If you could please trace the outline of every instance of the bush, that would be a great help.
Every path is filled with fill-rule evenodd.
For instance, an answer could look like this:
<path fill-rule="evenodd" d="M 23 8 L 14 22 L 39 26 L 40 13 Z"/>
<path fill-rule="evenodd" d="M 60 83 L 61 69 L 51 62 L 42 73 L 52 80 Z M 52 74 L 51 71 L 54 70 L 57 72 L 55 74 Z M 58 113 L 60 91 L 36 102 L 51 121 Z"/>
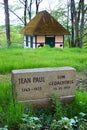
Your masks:
<path fill-rule="evenodd" d="M 61 117 L 61 119 L 59 120 L 53 120 L 53 121 L 50 127 L 50 130 L 86 130 L 87 126 L 87 118 L 86 120 L 87 115 L 84 113 L 80 113 L 78 117 L 76 115 L 75 117 L 70 119 L 66 117 Z"/>

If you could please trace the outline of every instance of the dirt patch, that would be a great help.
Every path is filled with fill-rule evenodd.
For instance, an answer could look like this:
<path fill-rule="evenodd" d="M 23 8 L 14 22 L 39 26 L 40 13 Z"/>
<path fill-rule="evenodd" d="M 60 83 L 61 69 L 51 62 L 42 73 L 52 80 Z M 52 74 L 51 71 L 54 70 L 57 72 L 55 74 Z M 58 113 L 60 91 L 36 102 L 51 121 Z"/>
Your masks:
<path fill-rule="evenodd" d="M 0 82 L 4 82 L 11 81 L 11 74 L 6 74 L 4 75 L 0 74 Z"/>
<path fill-rule="evenodd" d="M 78 72 L 76 78 L 76 83 L 77 89 L 82 90 L 83 90 L 87 91 L 87 71 L 82 71 L 84 72 Z"/>

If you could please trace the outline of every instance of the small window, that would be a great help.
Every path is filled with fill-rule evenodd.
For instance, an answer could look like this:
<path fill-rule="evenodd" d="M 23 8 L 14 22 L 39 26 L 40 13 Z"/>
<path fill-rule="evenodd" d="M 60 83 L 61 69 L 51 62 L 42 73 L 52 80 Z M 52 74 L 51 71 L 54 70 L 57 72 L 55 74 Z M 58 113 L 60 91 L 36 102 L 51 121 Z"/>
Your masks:
<path fill-rule="evenodd" d="M 62 43 L 61 45 L 60 43 L 60 47 L 63 47 Z"/>
<path fill-rule="evenodd" d="M 41 43 L 38 45 L 38 48 L 41 47 L 45 46 L 43 45 L 45 44 Z"/>

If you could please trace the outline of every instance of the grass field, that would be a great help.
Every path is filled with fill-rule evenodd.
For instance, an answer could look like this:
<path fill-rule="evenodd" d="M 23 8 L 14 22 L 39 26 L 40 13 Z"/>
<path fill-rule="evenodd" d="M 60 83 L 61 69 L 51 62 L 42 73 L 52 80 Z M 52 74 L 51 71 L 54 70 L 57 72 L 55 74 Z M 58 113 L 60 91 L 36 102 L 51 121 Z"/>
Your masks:
<path fill-rule="evenodd" d="M 52 67 L 56 67 L 69 66 L 73 67 L 78 71 L 80 71 L 87 70 L 87 49 L 72 48 L 68 49 L 50 48 L 46 46 L 47 47 L 42 48 L 32 49 L 14 48 L 8 48 L 10 49 L 3 48 L 5 49 L 0 49 L 0 74 L 10 73 L 12 69 L 18 69 L 35 68 Z"/>

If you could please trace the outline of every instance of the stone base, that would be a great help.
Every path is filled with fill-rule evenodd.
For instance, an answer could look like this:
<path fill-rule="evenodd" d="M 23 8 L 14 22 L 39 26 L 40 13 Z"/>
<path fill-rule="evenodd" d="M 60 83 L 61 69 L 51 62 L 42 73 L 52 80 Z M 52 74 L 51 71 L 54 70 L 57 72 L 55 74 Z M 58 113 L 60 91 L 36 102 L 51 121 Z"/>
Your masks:
<path fill-rule="evenodd" d="M 50 98 L 46 98 L 42 99 L 32 100 L 23 101 L 19 101 L 19 103 L 23 103 L 26 107 L 32 106 L 33 108 L 37 108 L 50 107 L 52 106 L 52 99 Z M 71 102 L 75 100 L 75 95 L 71 95 L 73 96 L 68 96 L 60 97 L 58 100 L 63 104 L 61 105 L 65 105 L 71 103 L 73 103 Z"/>

